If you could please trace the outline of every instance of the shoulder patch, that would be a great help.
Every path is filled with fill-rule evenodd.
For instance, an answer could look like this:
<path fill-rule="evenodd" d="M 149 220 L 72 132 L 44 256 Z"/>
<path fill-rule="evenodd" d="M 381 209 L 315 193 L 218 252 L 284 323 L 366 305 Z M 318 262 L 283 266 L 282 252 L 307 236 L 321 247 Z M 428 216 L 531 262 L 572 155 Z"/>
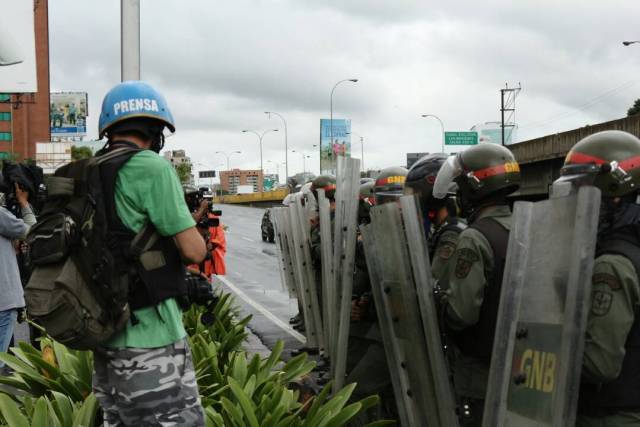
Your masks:
<path fill-rule="evenodd" d="M 467 260 L 473 263 L 474 262 L 478 261 L 480 258 L 478 254 L 473 250 L 469 248 L 459 248 L 457 252 L 459 257 Z"/>
<path fill-rule="evenodd" d="M 448 260 L 453 254 L 454 253 L 456 248 L 456 244 L 453 242 L 447 241 L 449 242 L 443 242 L 440 246 L 437 251 L 437 256 L 442 259 L 444 260 Z"/>
<path fill-rule="evenodd" d="M 458 279 L 463 279 L 467 277 L 472 267 L 473 263 L 479 260 L 479 256 L 472 250 L 468 248 L 461 248 L 456 251 L 458 258 L 456 264 L 455 270 L 455 274 Z"/>
<path fill-rule="evenodd" d="M 614 296 L 612 292 L 598 290 L 593 292 L 592 297 L 591 313 L 595 316 L 602 316 L 606 315 L 610 311 Z"/>
<path fill-rule="evenodd" d="M 606 273 L 595 273 L 592 278 L 592 283 L 595 285 L 600 284 L 604 284 L 608 286 L 612 291 L 616 291 L 621 290 L 622 286 L 620 282 L 616 276 Z"/>

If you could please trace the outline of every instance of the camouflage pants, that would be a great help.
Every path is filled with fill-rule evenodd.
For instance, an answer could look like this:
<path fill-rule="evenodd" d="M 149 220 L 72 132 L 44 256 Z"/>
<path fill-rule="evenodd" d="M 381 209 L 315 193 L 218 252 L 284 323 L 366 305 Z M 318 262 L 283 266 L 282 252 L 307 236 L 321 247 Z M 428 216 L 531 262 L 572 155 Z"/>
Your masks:
<path fill-rule="evenodd" d="M 102 349 L 94 352 L 93 390 L 104 412 L 104 427 L 134 426 L 138 427 L 155 426 L 204 426 L 204 417 L 197 386 L 190 349 L 186 338 L 164 347 L 149 349 L 140 348 Z"/>

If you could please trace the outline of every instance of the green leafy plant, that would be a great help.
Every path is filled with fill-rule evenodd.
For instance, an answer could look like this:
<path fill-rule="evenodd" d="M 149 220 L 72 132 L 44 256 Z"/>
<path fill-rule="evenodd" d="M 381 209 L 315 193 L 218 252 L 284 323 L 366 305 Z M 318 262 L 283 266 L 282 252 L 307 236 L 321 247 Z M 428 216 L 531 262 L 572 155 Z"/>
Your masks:
<path fill-rule="evenodd" d="M 193 307 L 184 313 L 183 321 L 188 334 L 198 383 L 208 427 L 336 427 L 345 425 L 349 420 L 378 403 L 378 397 L 374 396 L 354 403 L 348 403 L 355 386 L 349 385 L 331 396 L 331 384 L 327 385 L 316 397 L 309 393 L 302 381 L 316 366 L 304 353 L 286 362 L 282 360 L 283 343 L 279 341 L 266 359 L 254 354 L 250 359 L 241 344 L 247 337 L 246 327 L 251 317 L 240 318 L 231 294 L 218 293 L 219 298 L 213 309 L 213 322 L 205 324 L 202 320 L 205 310 L 201 307 Z M 8 354 L 0 352 L 0 360 L 15 371 L 11 376 L 0 377 L 0 383 L 21 391 L 15 395 L 0 392 L 0 426 L 35 427 L 85 427 L 99 425 L 99 406 L 91 390 L 92 353 L 72 350 L 46 337 L 40 340 L 40 350 L 27 343 L 21 343 Z M 385 420 L 368 425 L 372 427 L 387 425 Z"/>

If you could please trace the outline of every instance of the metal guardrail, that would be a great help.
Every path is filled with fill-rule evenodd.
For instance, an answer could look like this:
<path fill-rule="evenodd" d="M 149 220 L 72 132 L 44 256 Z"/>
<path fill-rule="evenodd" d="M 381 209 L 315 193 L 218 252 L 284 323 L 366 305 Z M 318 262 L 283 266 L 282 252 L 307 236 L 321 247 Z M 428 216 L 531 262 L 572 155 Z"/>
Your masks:
<path fill-rule="evenodd" d="M 252 193 L 247 194 L 227 195 L 212 198 L 214 203 L 235 204 L 245 204 L 265 202 L 281 202 L 289 193 L 289 189 L 280 189 L 280 190 Z"/>

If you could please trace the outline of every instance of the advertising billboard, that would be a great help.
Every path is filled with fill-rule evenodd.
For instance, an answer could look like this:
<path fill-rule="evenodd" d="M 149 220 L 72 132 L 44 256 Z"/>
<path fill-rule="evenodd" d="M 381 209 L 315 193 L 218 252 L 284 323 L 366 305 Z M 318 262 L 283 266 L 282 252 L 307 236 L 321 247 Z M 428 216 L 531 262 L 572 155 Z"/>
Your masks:
<path fill-rule="evenodd" d="M 34 5 L 33 0 L 0 0 L 0 93 L 18 93 L 37 92 L 36 56 L 35 43 L 34 14 Z"/>
<path fill-rule="evenodd" d="M 470 130 L 478 132 L 479 143 L 489 143 L 502 144 L 502 130 L 500 122 L 486 122 L 484 123 L 478 124 L 472 127 Z M 505 127 L 505 145 L 509 145 L 515 142 L 518 128 L 517 125 L 513 126 Z"/>
<path fill-rule="evenodd" d="M 342 155 L 350 158 L 351 152 L 351 119 L 333 119 L 333 126 L 330 119 L 320 119 L 320 174 L 336 175 L 337 165 L 337 156 Z"/>
<path fill-rule="evenodd" d="M 66 136 L 70 137 L 83 136 L 86 134 L 86 118 L 88 114 L 87 92 L 63 92 L 61 93 L 52 93 L 50 96 L 50 123 L 52 136 Z"/>

